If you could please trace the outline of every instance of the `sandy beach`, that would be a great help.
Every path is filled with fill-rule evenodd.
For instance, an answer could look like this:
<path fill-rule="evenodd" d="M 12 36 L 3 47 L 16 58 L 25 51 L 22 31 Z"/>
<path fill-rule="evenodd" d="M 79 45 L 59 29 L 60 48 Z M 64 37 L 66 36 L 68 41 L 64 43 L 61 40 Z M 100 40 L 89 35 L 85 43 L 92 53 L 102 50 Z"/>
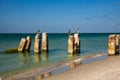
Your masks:
<path fill-rule="evenodd" d="M 95 62 L 94 62 L 87 64 L 83 64 L 73 69 L 63 73 L 59 74 L 43 79 L 44 80 L 120 80 L 120 56 L 109 56 L 107 59 Z"/>

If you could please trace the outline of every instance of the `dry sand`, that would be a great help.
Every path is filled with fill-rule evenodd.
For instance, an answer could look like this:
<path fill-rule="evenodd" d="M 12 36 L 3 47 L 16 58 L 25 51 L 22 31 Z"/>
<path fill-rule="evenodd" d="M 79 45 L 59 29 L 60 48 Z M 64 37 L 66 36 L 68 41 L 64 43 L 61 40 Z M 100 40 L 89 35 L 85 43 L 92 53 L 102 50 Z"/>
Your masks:
<path fill-rule="evenodd" d="M 120 56 L 109 56 L 107 59 L 91 63 L 87 64 L 83 64 L 73 69 L 63 73 L 59 74 L 43 79 L 44 80 L 120 80 Z"/>

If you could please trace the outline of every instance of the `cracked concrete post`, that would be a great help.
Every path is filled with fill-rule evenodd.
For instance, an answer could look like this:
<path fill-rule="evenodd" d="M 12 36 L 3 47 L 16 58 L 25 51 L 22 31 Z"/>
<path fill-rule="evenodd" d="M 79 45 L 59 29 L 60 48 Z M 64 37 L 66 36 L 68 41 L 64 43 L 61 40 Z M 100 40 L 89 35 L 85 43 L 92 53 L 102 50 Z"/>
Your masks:
<path fill-rule="evenodd" d="M 68 52 L 69 54 L 73 54 L 74 52 L 74 38 L 71 34 L 71 36 L 69 36 L 68 43 Z"/>
<path fill-rule="evenodd" d="M 115 34 L 116 35 L 111 35 L 109 36 L 108 45 L 108 55 L 115 55 L 119 54 L 120 49 L 119 51 L 119 49 L 120 45 L 119 47 L 120 43 L 120 36 Z"/>
<path fill-rule="evenodd" d="M 26 45 L 25 49 L 26 51 L 30 51 L 31 44 L 31 40 L 30 36 L 27 36 L 26 41 Z"/>
<path fill-rule="evenodd" d="M 79 35 L 80 34 L 76 33 L 74 35 L 75 42 L 74 40 L 74 53 L 80 53 L 80 40 Z"/>
<path fill-rule="evenodd" d="M 18 50 L 19 52 L 23 52 L 25 49 L 26 43 L 26 39 L 24 38 L 22 38 L 19 45 Z"/>
<path fill-rule="evenodd" d="M 35 37 L 34 44 L 34 53 L 40 53 L 40 34 L 38 32 Z"/>
<path fill-rule="evenodd" d="M 42 33 L 42 51 L 48 51 L 48 36 L 46 32 Z"/>

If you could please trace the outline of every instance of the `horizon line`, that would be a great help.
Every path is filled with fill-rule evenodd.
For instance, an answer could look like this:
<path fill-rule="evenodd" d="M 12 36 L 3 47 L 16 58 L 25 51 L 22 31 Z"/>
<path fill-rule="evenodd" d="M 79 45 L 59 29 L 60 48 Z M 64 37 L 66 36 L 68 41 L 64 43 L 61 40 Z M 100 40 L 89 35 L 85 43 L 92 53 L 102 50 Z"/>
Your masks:
<path fill-rule="evenodd" d="M 91 33 L 89 34 L 96 33 L 114 33 L 112 34 L 116 33 L 120 33 L 120 32 L 80 32 L 80 34 L 85 33 Z M 30 33 L 22 33 L 24 32 L 20 33 L 19 32 L 15 33 L 14 32 L 12 33 L 0 33 L 1 34 L 36 34 L 32 32 Z M 49 32 L 47 32 L 45 33 L 52 34 L 67 34 L 67 32 L 63 32 L 59 33 L 58 31 L 58 33 L 52 32 L 53 33 Z M 40 34 L 42 33 L 44 32 L 40 32 Z M 75 32 L 70 33 L 73 34 Z"/>

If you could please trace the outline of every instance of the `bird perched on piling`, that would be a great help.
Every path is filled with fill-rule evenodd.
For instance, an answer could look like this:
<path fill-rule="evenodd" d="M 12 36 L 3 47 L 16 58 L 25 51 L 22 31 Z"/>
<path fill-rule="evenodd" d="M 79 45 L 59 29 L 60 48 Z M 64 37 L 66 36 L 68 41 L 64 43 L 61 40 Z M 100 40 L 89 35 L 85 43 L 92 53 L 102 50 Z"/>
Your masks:
<path fill-rule="evenodd" d="M 71 29 L 69 29 L 68 34 L 69 38 L 71 34 Z"/>
<path fill-rule="evenodd" d="M 36 34 L 39 34 L 40 33 L 40 29 L 39 28 L 36 32 Z"/>

